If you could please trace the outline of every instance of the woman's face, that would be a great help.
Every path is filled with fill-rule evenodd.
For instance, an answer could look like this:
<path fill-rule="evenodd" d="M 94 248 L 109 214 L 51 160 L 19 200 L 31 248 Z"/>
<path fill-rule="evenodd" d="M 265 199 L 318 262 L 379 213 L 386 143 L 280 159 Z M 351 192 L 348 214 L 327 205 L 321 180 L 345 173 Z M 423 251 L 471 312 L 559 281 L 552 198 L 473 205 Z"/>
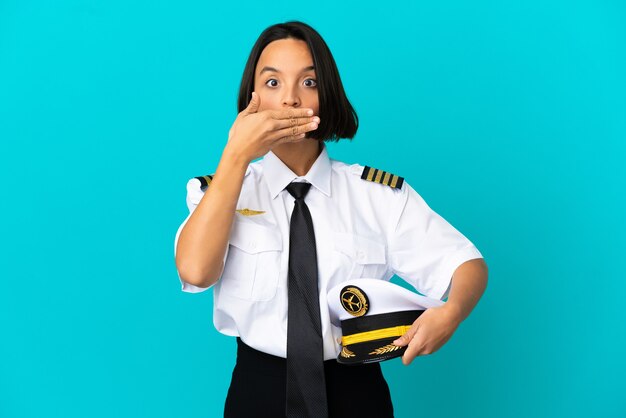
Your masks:
<path fill-rule="evenodd" d="M 315 70 L 313 68 L 313 60 L 306 42 L 289 38 L 274 41 L 268 44 L 261 53 L 255 71 L 254 91 L 259 95 L 260 103 L 258 111 L 269 109 L 304 108 L 312 108 L 315 115 L 319 115 L 319 102 Z"/>

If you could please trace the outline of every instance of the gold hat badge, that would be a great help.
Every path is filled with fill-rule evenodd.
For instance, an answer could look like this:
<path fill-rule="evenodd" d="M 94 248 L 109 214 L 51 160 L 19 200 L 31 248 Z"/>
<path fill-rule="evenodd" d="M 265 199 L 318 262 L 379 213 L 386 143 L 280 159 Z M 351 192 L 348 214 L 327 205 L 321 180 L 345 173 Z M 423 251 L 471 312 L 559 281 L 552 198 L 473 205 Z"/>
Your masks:
<path fill-rule="evenodd" d="M 340 296 L 340 302 L 342 307 L 353 316 L 358 317 L 365 315 L 369 309 L 369 299 L 363 290 L 355 286 L 347 286 L 342 289 Z"/>

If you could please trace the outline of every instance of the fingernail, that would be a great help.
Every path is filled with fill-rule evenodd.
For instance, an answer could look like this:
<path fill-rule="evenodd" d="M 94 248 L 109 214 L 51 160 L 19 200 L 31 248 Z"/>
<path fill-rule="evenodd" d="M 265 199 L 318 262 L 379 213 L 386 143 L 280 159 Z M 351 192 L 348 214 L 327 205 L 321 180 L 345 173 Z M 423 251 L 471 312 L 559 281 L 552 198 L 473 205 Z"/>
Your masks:
<path fill-rule="evenodd" d="M 308 110 L 307 113 L 308 115 L 312 115 L 313 114 L 313 110 Z"/>

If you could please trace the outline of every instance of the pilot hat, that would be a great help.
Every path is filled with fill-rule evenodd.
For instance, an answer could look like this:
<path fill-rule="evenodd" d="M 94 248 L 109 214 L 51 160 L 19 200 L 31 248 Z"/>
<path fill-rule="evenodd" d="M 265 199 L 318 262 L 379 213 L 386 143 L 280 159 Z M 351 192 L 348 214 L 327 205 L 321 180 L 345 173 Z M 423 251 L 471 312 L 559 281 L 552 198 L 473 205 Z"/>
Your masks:
<path fill-rule="evenodd" d="M 380 279 L 360 278 L 342 282 L 328 291 L 327 296 L 331 323 L 342 330 L 342 349 L 337 358 L 338 363 L 351 365 L 378 362 L 401 356 L 406 350 L 408 345 L 403 347 L 395 346 L 392 342 L 403 335 L 426 309 L 443 305 L 443 301 L 423 296 L 388 281 Z"/>

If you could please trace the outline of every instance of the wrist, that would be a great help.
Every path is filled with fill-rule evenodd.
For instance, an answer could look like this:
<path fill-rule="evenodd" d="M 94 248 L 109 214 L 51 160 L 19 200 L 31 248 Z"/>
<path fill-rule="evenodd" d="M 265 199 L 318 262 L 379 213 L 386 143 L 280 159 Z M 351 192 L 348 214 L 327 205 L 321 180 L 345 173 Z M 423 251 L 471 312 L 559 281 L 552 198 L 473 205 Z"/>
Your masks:
<path fill-rule="evenodd" d="M 234 149 L 230 148 L 227 144 L 223 151 L 221 161 L 225 162 L 228 164 L 233 165 L 239 168 L 246 169 L 249 164 L 251 160 Z"/>
<path fill-rule="evenodd" d="M 457 326 L 465 319 L 462 307 L 460 304 L 448 301 L 441 308 L 446 312 L 452 322 L 453 321 Z"/>

